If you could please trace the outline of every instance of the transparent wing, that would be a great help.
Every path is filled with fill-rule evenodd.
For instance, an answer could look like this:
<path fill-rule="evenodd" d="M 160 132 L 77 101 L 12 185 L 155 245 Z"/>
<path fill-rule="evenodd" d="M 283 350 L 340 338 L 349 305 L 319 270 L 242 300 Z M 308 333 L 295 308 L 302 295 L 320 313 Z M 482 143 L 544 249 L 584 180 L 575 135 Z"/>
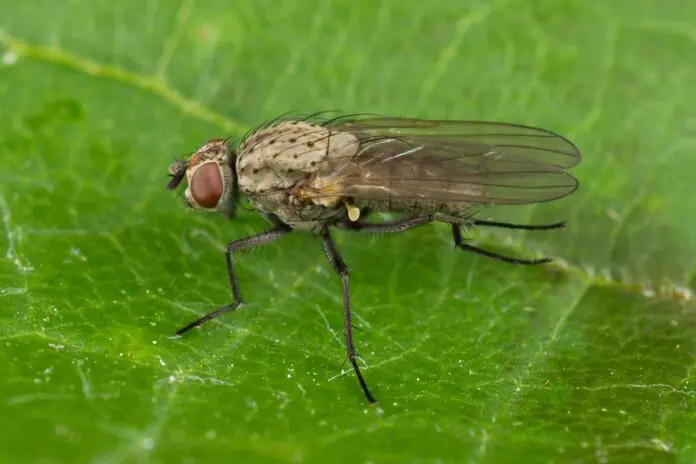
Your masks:
<path fill-rule="evenodd" d="M 326 121 L 324 125 L 332 131 L 349 132 L 357 137 L 359 147 L 346 147 L 347 157 L 334 159 L 319 169 L 311 183 L 308 197 L 343 196 L 365 199 L 384 200 L 402 199 L 411 200 L 425 199 L 447 203 L 508 204 L 521 204 L 542 202 L 560 198 L 572 193 L 578 186 L 578 181 L 565 170 L 579 163 L 581 156 L 576 146 L 564 137 L 540 128 L 496 122 L 468 121 L 443 121 L 397 118 L 368 117 L 354 119 L 342 118 Z"/>

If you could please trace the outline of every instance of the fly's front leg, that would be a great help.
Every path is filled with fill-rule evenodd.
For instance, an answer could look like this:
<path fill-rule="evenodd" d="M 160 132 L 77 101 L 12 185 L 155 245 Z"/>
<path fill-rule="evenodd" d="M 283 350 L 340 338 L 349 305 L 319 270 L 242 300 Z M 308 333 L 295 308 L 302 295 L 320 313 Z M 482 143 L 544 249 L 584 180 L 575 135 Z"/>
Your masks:
<path fill-rule="evenodd" d="M 352 366 L 361 387 L 369 403 L 377 402 L 369 390 L 357 363 L 357 356 L 353 341 L 352 330 L 352 320 L 350 298 L 348 269 L 330 234 L 329 229 L 325 229 L 321 234 L 325 253 L 329 261 L 341 278 L 342 286 L 344 317 L 344 330 L 346 342 L 346 347 L 348 359 Z"/>
<path fill-rule="evenodd" d="M 244 302 L 242 297 L 232 259 L 232 254 L 238 252 L 257 246 L 267 244 L 283 236 L 292 230 L 291 228 L 273 217 L 267 217 L 274 224 L 274 228 L 266 232 L 234 241 L 227 245 L 225 254 L 229 280 L 233 298 L 233 302 L 227 305 L 223 306 L 208 314 L 190 323 L 176 332 L 174 336 L 180 336 L 189 331 L 225 313 L 230 312 L 235 310 Z"/>

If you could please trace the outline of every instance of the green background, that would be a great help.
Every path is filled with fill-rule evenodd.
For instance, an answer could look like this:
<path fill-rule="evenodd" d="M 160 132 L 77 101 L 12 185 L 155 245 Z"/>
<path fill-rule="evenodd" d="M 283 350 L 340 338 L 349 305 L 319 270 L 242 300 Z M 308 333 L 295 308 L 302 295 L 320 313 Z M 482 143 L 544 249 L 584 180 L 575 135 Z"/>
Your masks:
<path fill-rule="evenodd" d="M 0 380 L 0 454 L 5 462 L 327 462 L 373 463 L 394 462 L 694 462 L 696 321 L 692 296 L 696 281 L 696 111 L 696 3 L 673 0 L 550 1 L 358 0 L 219 0 L 1 1 L 0 6 Z M 566 134 L 583 149 L 584 161 L 573 171 L 583 183 L 575 195 L 554 203 L 486 212 L 486 216 L 536 223 L 569 219 L 569 229 L 551 232 L 477 231 L 471 236 L 483 247 L 517 256 L 559 258 L 550 267 L 517 267 L 454 251 L 447 226 L 431 226 L 397 236 L 335 234 L 351 269 L 358 347 L 368 367 L 364 372 L 382 409 L 369 409 L 351 372 L 340 375 L 344 358 L 339 283 L 314 237 L 298 233 L 236 259 L 247 306 L 177 341 L 168 338 L 177 328 L 230 299 L 221 247 L 229 241 L 264 229 L 263 218 L 247 213 L 231 224 L 219 217 L 186 211 L 180 198 L 165 189 L 167 164 L 214 136 L 241 136 L 248 128 L 287 111 L 309 112 L 328 109 L 423 117 L 504 120 L 541 126 Z"/>

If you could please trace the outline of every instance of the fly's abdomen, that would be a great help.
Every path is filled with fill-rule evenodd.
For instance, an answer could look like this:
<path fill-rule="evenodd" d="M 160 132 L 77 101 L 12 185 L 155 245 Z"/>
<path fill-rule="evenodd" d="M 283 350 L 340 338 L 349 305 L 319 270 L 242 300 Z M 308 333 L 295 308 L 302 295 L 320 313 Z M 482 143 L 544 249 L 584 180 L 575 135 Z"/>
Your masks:
<path fill-rule="evenodd" d="M 414 215 L 433 214 L 438 213 L 461 217 L 469 216 L 472 210 L 471 205 L 464 203 L 444 203 L 439 201 L 425 200 L 413 200 L 393 198 L 382 200 L 365 200 L 353 202 L 361 208 L 365 207 L 375 212 L 386 213 L 401 213 Z"/>

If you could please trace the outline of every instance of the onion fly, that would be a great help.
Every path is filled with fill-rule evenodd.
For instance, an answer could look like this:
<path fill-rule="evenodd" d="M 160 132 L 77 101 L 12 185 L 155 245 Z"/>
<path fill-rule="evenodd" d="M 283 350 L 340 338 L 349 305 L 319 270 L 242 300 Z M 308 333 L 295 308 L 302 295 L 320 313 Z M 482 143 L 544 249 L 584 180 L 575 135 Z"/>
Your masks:
<path fill-rule="evenodd" d="M 220 315 L 237 309 L 243 301 L 232 259 L 233 254 L 252 247 L 267 244 L 296 229 L 308 231 L 321 239 L 326 257 L 342 281 L 344 328 L 347 356 L 365 396 L 370 403 L 376 402 L 359 368 L 353 339 L 348 270 L 330 232 L 331 228 L 358 231 L 393 233 L 436 222 L 450 226 L 455 246 L 460 249 L 514 264 L 544 264 L 551 259 L 520 259 L 501 255 L 464 243 L 462 227 L 486 226 L 530 230 L 546 230 L 564 227 L 566 222 L 542 225 L 525 225 L 479 220 L 473 216 L 481 208 L 493 205 L 518 205 L 545 202 L 565 197 L 576 190 L 580 183 L 567 170 L 580 162 L 581 155 L 577 147 L 565 137 L 541 128 L 500 122 L 432 120 L 364 115 L 351 115 L 329 118 L 319 113 L 305 117 L 283 116 L 254 129 L 244 136 L 237 150 L 225 139 L 211 139 L 185 160 L 177 160 L 169 166 L 169 189 L 175 189 L 186 179 L 185 199 L 190 208 L 217 212 L 230 219 L 235 219 L 237 203 L 243 195 L 268 221 L 272 227 L 265 232 L 234 241 L 227 245 L 225 254 L 233 301 L 176 331 L 177 337 Z M 393 213 L 399 218 L 390 222 L 369 221 L 370 213 Z"/>

